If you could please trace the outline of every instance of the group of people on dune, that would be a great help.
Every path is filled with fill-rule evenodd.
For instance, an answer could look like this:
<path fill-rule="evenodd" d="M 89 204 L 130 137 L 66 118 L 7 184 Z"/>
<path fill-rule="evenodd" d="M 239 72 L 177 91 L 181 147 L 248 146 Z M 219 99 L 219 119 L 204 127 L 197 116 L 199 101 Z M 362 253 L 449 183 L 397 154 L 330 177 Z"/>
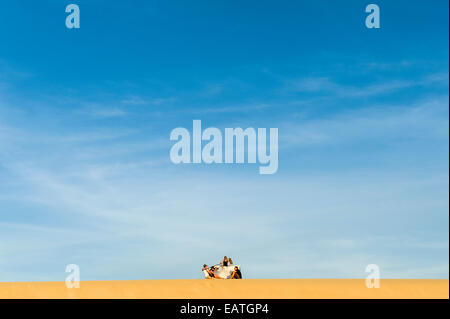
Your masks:
<path fill-rule="evenodd" d="M 224 279 L 217 274 L 217 269 L 216 265 L 214 265 L 210 267 L 209 268 L 207 264 L 204 264 L 202 270 L 202 271 L 206 271 L 209 274 L 210 278 L 220 279 Z M 235 266 L 232 273 L 230 277 L 230 279 L 242 279 L 242 275 L 240 270 L 238 266 Z M 224 267 L 226 267 L 230 265 L 234 265 L 232 259 L 227 257 L 228 256 L 224 256 L 224 257 L 220 262 L 219 264 Z"/>

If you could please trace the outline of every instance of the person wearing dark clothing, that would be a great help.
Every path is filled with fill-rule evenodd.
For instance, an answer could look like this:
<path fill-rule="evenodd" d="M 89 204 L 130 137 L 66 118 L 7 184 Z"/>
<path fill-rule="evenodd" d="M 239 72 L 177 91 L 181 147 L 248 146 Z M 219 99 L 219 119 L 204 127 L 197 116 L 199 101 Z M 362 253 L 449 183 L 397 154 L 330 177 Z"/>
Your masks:
<path fill-rule="evenodd" d="M 230 279 L 242 279 L 242 274 L 240 270 L 237 266 L 235 266 L 231 276 Z"/>
<path fill-rule="evenodd" d="M 211 268 L 209 267 L 205 264 L 204 263 L 202 270 L 202 271 L 206 270 L 206 271 L 211 278 L 214 278 L 214 271 L 212 270 L 212 266 Z"/>
<path fill-rule="evenodd" d="M 210 271 L 208 271 L 211 277 L 215 278 L 216 279 L 223 279 L 222 276 L 221 278 L 217 272 L 217 267 L 213 266 L 211 266 Z"/>
<path fill-rule="evenodd" d="M 228 266 L 228 260 L 227 256 L 224 256 L 223 261 L 222 259 L 221 263 L 224 267 L 227 266 Z"/>

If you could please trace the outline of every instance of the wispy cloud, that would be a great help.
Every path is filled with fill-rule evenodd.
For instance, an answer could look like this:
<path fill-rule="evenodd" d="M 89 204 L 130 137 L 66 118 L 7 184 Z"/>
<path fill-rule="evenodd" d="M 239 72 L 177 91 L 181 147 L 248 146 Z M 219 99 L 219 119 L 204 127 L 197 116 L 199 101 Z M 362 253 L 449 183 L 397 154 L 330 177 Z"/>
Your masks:
<path fill-rule="evenodd" d="M 30 78 L 34 76 L 34 74 L 32 73 L 19 70 L 0 58 L 0 82 L 2 81 L 4 82 Z"/>
<path fill-rule="evenodd" d="M 294 144 L 306 146 L 311 144 L 350 143 L 358 141 L 412 139 L 448 139 L 448 96 L 425 99 L 412 106 L 370 107 L 331 115 L 323 118 L 310 120 L 306 119 L 295 124 L 285 124 L 281 140 L 290 145 Z"/>
<path fill-rule="evenodd" d="M 320 93 L 331 94 L 338 97 L 354 98 L 361 97 L 367 97 L 386 94 L 405 89 L 420 86 L 439 85 L 444 86 L 448 86 L 449 77 L 447 73 L 436 73 L 417 80 L 407 80 L 399 79 L 400 80 L 391 79 L 380 82 L 361 86 L 360 87 L 340 84 L 327 77 L 320 77 L 304 78 L 287 82 L 286 89 L 293 92 L 304 93 Z"/>
<path fill-rule="evenodd" d="M 173 97 L 165 98 L 158 97 L 160 98 L 145 98 L 135 95 L 131 95 L 121 100 L 121 103 L 125 105 L 139 106 L 140 105 L 144 106 L 147 105 L 152 105 L 157 106 L 165 104 L 172 103 L 177 99 Z"/>
<path fill-rule="evenodd" d="M 109 107 L 105 106 L 95 103 L 86 103 L 84 109 L 80 110 L 79 113 L 86 114 L 95 118 L 107 118 L 122 117 L 128 114 L 127 113 L 122 109 L 118 107 Z"/>

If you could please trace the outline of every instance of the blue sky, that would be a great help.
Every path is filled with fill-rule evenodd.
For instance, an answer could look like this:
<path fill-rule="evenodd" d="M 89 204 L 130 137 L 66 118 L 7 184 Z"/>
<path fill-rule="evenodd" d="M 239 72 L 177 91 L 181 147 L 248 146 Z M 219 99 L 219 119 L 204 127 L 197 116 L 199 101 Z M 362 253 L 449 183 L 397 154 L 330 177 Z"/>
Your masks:
<path fill-rule="evenodd" d="M 216 263 L 225 254 L 241 265 L 246 278 L 364 278 L 366 264 L 379 264 L 382 278 L 449 278 L 449 130 L 448 1 L 376 1 L 381 11 L 381 29 L 365 28 L 365 6 L 372 2 L 352 1 L 134 1 L 76 0 L 81 10 L 81 29 L 71 31 L 65 27 L 65 7 L 70 1 L 0 1 L 0 281 L 64 280 L 66 264 L 79 264 L 82 280 L 165 278 L 201 278 L 200 265 Z M 171 130 L 177 127 L 191 128 L 193 119 L 201 119 L 203 127 L 275 127 L 279 129 L 279 169 L 275 175 L 259 175 L 257 165 L 173 165 L 169 157 Z"/>

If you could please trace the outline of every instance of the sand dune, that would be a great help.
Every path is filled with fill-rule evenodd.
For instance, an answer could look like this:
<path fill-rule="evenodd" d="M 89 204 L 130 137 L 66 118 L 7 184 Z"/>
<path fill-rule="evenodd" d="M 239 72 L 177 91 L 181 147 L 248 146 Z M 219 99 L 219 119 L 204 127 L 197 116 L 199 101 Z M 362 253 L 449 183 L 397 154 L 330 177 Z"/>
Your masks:
<path fill-rule="evenodd" d="M 431 298 L 449 299 L 449 280 L 419 280 L 385 279 L 380 281 L 380 288 L 367 288 L 363 279 L 255 279 L 233 280 L 196 280 L 141 280 L 119 281 L 82 281 L 79 288 L 66 289 L 65 282 L 28 282 L 0 283 L 0 298 L 91 298 L 150 298 L 162 299 L 166 298 L 183 299 L 198 299 L 221 298 L 226 299 L 241 298 L 245 299 L 256 298 L 286 298 L 290 299 L 331 298 L 345 299 L 352 298 Z"/>

